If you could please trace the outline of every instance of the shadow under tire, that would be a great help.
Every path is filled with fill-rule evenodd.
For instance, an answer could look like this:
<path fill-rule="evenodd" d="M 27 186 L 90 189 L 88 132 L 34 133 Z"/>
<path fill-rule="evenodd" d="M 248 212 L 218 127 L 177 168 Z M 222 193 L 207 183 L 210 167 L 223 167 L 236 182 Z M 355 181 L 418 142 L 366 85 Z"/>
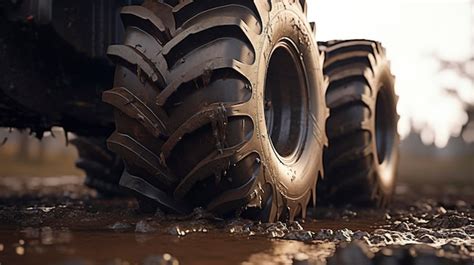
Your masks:
<path fill-rule="evenodd" d="M 278 1 L 204 0 L 200 1 L 145 1 L 143 5 L 126 7 L 121 14 L 126 30 L 125 43 L 109 47 L 109 55 L 117 64 L 114 88 L 103 93 L 103 100 L 115 107 L 116 130 L 108 141 L 108 147 L 124 159 L 125 167 L 120 183 L 138 194 L 141 201 L 169 212 L 185 214 L 198 206 L 223 216 L 239 215 L 265 221 L 273 221 L 305 216 L 307 206 L 311 198 L 315 199 L 316 180 L 322 171 L 322 151 L 326 143 L 325 124 L 327 113 L 324 97 L 325 86 L 317 47 L 303 8 L 305 1 Z"/>
<path fill-rule="evenodd" d="M 318 187 L 318 195 L 323 203 L 339 205 L 350 204 L 357 206 L 384 206 L 389 202 L 394 190 L 398 160 L 399 140 L 397 125 L 399 118 L 396 109 L 398 98 L 395 93 L 394 86 L 394 77 L 390 71 L 390 66 L 385 54 L 385 50 L 380 43 L 368 40 L 345 40 L 319 43 L 320 49 L 325 52 L 324 72 L 329 78 L 330 82 L 326 95 L 326 100 L 331 113 L 327 123 L 327 130 L 329 141 L 329 146 L 325 153 L 325 169 L 326 177 Z"/>

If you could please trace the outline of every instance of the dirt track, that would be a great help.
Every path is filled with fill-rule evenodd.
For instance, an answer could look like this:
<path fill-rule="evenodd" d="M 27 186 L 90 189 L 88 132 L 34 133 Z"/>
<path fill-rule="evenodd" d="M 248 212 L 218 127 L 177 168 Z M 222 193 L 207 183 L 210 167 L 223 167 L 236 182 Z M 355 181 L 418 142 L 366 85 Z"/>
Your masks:
<path fill-rule="evenodd" d="M 0 178 L 0 264 L 178 264 L 281 264 L 474 264 L 474 214 L 472 187 L 435 189 L 427 187 L 415 191 L 412 187 L 400 185 L 397 190 L 397 197 L 389 210 L 326 209 L 319 208 L 311 213 L 311 218 L 290 224 L 260 224 L 245 220 L 222 220 L 199 210 L 186 218 L 160 215 L 150 216 L 139 215 L 135 211 L 136 205 L 133 200 L 125 199 L 109 200 L 96 198 L 92 192 L 84 188 L 79 177 L 45 178 Z"/>

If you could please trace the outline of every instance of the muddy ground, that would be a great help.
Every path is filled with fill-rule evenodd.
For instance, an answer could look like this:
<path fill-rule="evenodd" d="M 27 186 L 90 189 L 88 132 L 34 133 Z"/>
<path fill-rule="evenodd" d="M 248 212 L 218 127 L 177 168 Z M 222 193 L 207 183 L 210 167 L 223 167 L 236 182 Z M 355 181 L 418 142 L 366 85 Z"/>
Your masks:
<path fill-rule="evenodd" d="M 467 264 L 474 265 L 474 191 L 471 185 L 453 187 L 445 186 L 436 188 L 425 185 L 412 186 L 399 184 L 393 204 L 386 210 L 353 209 L 349 206 L 343 209 L 321 208 L 312 211 L 307 219 L 292 223 L 262 224 L 240 219 L 222 220 L 198 209 L 188 217 L 163 216 L 160 212 L 153 216 L 143 216 L 136 212 L 136 203 L 131 199 L 100 199 L 90 190 L 82 187 L 82 177 L 44 177 L 38 178 L 0 177 L 0 264 L 85 264 L 265 264 Z"/>

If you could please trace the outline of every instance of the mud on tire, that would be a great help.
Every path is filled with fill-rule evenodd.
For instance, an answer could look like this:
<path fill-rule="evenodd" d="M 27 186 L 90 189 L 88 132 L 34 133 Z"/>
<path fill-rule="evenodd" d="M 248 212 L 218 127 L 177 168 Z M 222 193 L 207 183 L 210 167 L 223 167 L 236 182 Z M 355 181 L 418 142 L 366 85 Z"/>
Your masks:
<path fill-rule="evenodd" d="M 322 201 L 333 204 L 351 204 L 359 206 L 385 205 L 390 199 L 395 185 L 396 171 L 398 159 L 398 150 L 399 136 L 397 132 L 398 117 L 396 107 L 398 98 L 395 94 L 394 87 L 394 78 L 391 73 L 389 63 L 385 55 L 385 50 L 380 43 L 368 40 L 344 40 L 319 43 L 320 48 L 326 54 L 324 69 L 325 75 L 329 76 L 330 82 L 326 96 L 326 100 L 331 112 L 327 124 L 327 130 L 329 141 L 329 147 L 325 153 L 325 166 L 326 178 L 318 185 L 318 194 Z"/>
<path fill-rule="evenodd" d="M 215 0 L 186 1 L 147 1 L 141 6 L 125 7 L 121 13 L 126 29 L 124 44 L 109 47 L 109 55 L 117 64 L 114 88 L 103 93 L 103 100 L 115 107 L 116 130 L 108 141 L 108 147 L 122 157 L 127 165 L 120 184 L 152 200 L 166 211 L 186 213 L 195 207 L 202 207 L 221 215 L 239 214 L 266 221 L 291 219 L 304 214 L 309 201 L 315 198 L 316 181 L 322 170 L 322 150 L 327 141 L 325 133 L 325 120 L 328 114 L 324 98 L 325 85 L 317 47 L 305 15 L 305 1 L 267 1 Z"/>

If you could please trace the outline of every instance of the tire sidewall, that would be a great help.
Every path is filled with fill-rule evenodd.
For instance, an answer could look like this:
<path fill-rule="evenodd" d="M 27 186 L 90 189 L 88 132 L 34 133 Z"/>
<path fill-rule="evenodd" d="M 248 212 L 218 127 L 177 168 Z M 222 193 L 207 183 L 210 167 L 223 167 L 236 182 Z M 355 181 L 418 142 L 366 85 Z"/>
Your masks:
<path fill-rule="evenodd" d="M 386 117 L 392 120 L 394 129 L 390 152 L 386 154 L 386 159 L 380 164 L 379 162 L 376 139 L 373 139 L 372 146 L 374 157 L 373 161 L 376 172 L 376 177 L 381 191 L 387 199 L 391 196 L 394 190 L 396 180 L 399 150 L 399 136 L 396 130 L 398 119 L 396 114 L 397 98 L 394 88 L 394 80 L 389 68 L 389 64 L 385 57 L 381 57 L 381 62 L 375 74 L 375 86 L 376 90 L 372 92 L 374 96 L 373 105 L 371 109 L 374 114 L 377 110 L 376 103 L 379 96 L 380 92 L 384 93 L 385 101 L 390 106 L 387 106 L 392 117 Z M 371 115 L 371 119 L 370 121 L 375 138 L 377 131 L 376 120 L 376 115 Z"/>
<path fill-rule="evenodd" d="M 279 2 L 272 5 L 269 21 L 264 29 L 260 48 L 258 51 L 256 83 L 252 85 L 256 88 L 253 94 L 253 100 L 257 108 L 255 126 L 264 168 L 265 168 L 265 181 L 274 183 L 279 192 L 288 199 L 297 200 L 308 194 L 309 191 L 315 189 L 317 179 L 322 169 L 322 155 L 326 137 L 325 130 L 326 105 L 324 95 L 324 81 L 319 56 L 319 52 L 309 25 L 297 2 L 290 5 Z M 266 126 L 264 108 L 264 100 L 267 72 L 274 47 L 283 40 L 289 43 L 299 55 L 301 65 L 306 80 L 308 103 L 306 122 L 307 126 L 304 134 L 302 151 L 297 160 L 289 164 L 283 162 L 277 154 L 269 136 Z"/>

